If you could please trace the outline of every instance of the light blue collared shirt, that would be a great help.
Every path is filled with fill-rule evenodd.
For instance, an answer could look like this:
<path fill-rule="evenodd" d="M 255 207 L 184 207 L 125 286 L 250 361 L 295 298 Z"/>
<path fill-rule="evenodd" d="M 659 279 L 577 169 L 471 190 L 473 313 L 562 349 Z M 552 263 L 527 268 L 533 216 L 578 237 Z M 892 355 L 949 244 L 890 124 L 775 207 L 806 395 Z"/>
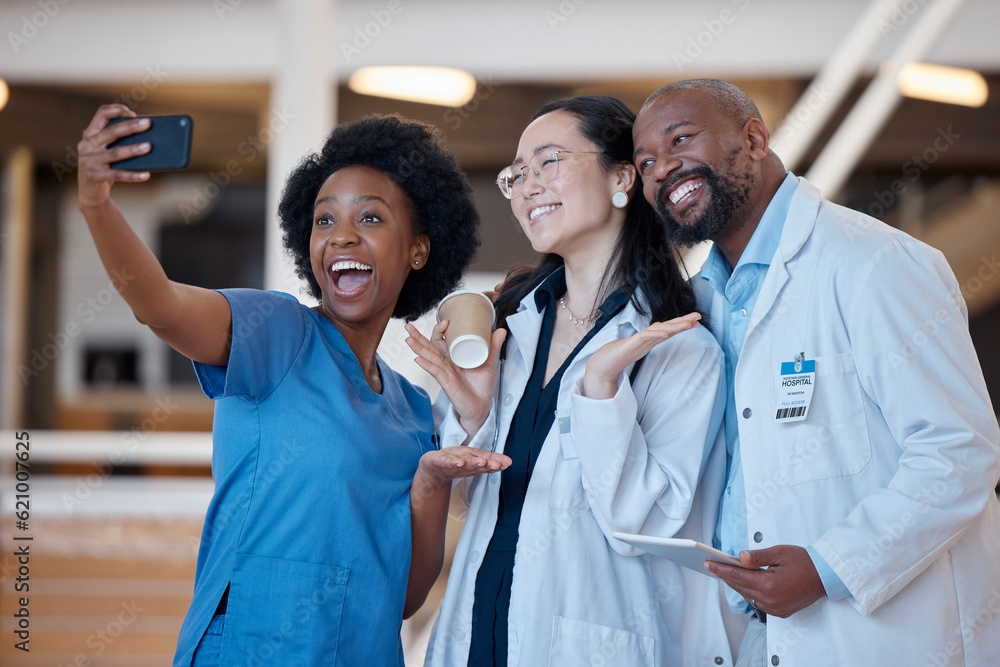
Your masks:
<path fill-rule="evenodd" d="M 724 352 L 727 383 L 727 398 L 725 412 L 725 432 L 727 448 L 727 481 L 716 531 L 720 549 L 734 556 L 749 548 L 745 490 L 740 450 L 737 411 L 735 401 L 735 371 L 744 342 L 750 318 L 766 273 L 777 250 L 797 181 L 793 174 L 788 173 L 771 200 L 735 268 L 731 267 L 717 246 L 713 247 L 702 270 L 702 276 L 723 299 L 723 317 L 721 322 L 712 322 L 721 336 L 721 346 Z M 810 547 L 806 547 L 830 599 L 843 599 L 850 592 L 825 561 Z M 751 609 L 742 596 L 726 586 L 727 599 L 735 612 L 746 613 Z"/>

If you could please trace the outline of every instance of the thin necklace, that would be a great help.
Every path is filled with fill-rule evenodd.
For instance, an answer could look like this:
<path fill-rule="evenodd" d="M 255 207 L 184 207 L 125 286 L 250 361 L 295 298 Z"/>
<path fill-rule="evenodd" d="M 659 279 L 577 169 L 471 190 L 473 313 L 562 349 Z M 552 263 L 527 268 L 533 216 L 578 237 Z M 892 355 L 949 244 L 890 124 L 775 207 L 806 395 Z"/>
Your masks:
<path fill-rule="evenodd" d="M 559 297 L 559 303 L 562 309 L 566 311 L 572 323 L 580 326 L 584 326 L 592 324 L 599 314 L 599 309 L 595 309 L 590 315 L 585 318 L 580 318 L 576 317 L 566 304 L 565 297 Z"/>

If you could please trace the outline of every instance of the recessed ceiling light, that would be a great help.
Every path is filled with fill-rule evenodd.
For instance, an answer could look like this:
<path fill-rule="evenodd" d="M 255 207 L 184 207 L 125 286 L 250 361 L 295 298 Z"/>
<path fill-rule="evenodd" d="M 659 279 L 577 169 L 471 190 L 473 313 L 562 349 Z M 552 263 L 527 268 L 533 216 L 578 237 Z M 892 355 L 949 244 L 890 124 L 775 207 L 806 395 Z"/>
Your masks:
<path fill-rule="evenodd" d="M 391 66 L 362 67 L 352 74 L 348 82 L 349 89 L 357 93 L 431 104 L 455 107 L 463 106 L 471 100 L 476 90 L 476 79 L 466 71 L 445 67 Z"/>
<path fill-rule="evenodd" d="M 908 97 L 973 107 L 982 107 L 988 98 L 988 86 L 982 75 L 974 70 L 913 62 L 902 66 L 897 80 L 900 92 Z"/>

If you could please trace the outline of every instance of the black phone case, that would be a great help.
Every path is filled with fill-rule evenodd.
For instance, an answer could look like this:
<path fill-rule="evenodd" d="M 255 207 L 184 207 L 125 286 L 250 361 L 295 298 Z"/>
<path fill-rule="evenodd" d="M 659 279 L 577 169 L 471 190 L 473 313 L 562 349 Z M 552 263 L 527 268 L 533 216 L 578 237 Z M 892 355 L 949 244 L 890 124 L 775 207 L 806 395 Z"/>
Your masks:
<path fill-rule="evenodd" d="M 115 169 L 138 171 L 167 171 L 184 169 L 189 165 L 193 120 L 188 114 L 147 116 L 151 121 L 150 128 L 143 132 L 124 137 L 112 143 L 109 147 L 130 145 L 148 141 L 152 146 L 150 152 L 146 154 L 111 163 L 111 167 Z M 111 120 L 109 124 L 128 120 L 132 118 L 117 118 Z"/>

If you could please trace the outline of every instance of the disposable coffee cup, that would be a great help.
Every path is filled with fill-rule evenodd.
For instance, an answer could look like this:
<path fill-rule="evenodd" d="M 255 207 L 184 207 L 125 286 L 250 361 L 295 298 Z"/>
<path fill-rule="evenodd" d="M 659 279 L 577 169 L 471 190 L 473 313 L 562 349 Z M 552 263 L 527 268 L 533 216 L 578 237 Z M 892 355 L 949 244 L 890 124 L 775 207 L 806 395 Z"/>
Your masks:
<path fill-rule="evenodd" d="M 449 325 L 445 333 L 445 339 L 451 359 L 459 367 L 469 369 L 481 366 L 489 357 L 491 335 L 495 317 L 494 307 L 490 299 L 483 293 L 470 290 L 458 290 L 446 296 L 439 304 L 437 312 L 437 321 L 449 320 Z"/>

